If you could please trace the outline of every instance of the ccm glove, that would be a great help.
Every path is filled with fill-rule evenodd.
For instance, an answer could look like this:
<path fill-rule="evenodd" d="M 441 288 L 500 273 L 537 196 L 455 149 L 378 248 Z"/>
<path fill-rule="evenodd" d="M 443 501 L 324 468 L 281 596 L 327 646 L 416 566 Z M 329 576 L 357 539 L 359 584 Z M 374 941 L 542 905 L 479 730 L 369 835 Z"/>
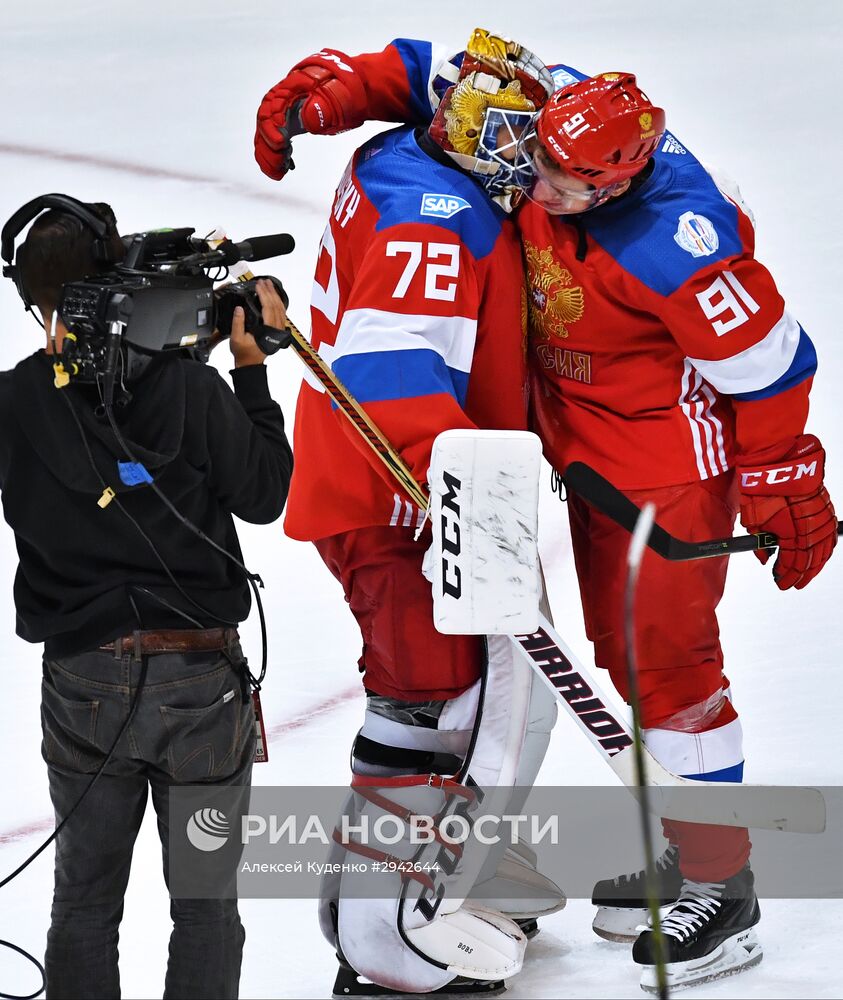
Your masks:
<path fill-rule="evenodd" d="M 301 133 L 334 134 L 359 126 L 366 118 L 367 100 L 365 88 L 346 55 L 337 51 L 324 49 L 297 64 L 288 75 L 265 95 L 258 110 L 254 144 L 255 158 L 263 173 L 278 181 L 293 167 L 291 138 Z"/>
<path fill-rule="evenodd" d="M 782 590 L 791 588 L 802 589 L 817 575 L 829 558 L 837 542 L 837 518 L 828 494 L 823 484 L 825 453 L 817 438 L 812 435 L 801 435 L 786 454 L 779 460 L 756 463 L 749 457 L 738 459 L 737 468 L 740 491 L 740 520 L 750 533 L 769 532 L 777 535 L 779 546 L 773 573 L 778 587 Z M 756 556 L 765 564 L 772 553 L 768 550 L 757 550 Z"/>

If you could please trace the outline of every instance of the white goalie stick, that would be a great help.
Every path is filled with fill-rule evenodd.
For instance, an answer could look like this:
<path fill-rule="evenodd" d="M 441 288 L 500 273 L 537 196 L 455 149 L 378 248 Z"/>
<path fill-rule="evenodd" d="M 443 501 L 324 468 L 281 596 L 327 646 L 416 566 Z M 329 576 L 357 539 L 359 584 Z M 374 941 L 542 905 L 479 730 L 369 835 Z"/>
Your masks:
<path fill-rule="evenodd" d="M 819 789 L 791 786 L 762 787 L 723 782 L 712 783 L 680 777 L 665 769 L 645 747 L 646 768 L 651 788 L 651 806 L 654 813 L 666 819 L 799 833 L 821 833 L 825 828 L 825 801 Z M 618 718 L 588 670 L 584 668 L 544 615 L 540 615 L 537 632 L 509 637 L 521 655 L 554 693 L 558 702 L 586 736 L 590 743 L 624 784 L 634 793 L 636 784 L 632 735 L 625 723 Z M 292 348 L 407 496 L 422 510 L 428 507 L 429 497 L 395 449 L 303 334 L 287 319 Z M 239 278 L 246 281 L 253 275 L 246 269 Z"/>

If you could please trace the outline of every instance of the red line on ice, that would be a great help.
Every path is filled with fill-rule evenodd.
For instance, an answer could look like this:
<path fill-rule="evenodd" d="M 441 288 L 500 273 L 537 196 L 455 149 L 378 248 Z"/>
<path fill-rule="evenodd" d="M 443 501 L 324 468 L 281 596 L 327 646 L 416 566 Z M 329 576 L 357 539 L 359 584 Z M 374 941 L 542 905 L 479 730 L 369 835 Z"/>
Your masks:
<path fill-rule="evenodd" d="M 0 155 L 16 156 L 90 166 L 94 168 L 160 180 L 171 180 L 195 184 L 211 185 L 246 198 L 272 203 L 281 208 L 278 191 L 260 189 L 237 181 L 227 180 L 209 175 L 198 174 L 89 154 L 19 144 L 0 142 Z M 283 204 L 292 209 L 322 216 L 329 207 L 328 200 L 323 204 L 317 201 L 312 202 L 289 195 L 285 190 Z"/>
<path fill-rule="evenodd" d="M 35 821 L 16 829 L 12 829 L 4 833 L 0 833 L 0 848 L 33 835 L 50 831 L 53 829 L 55 824 L 53 819 L 42 819 L 44 820 Z"/>
<path fill-rule="evenodd" d="M 269 728 L 267 737 L 272 741 L 303 728 L 352 700 L 362 696 L 362 688 L 359 683 L 352 687 L 315 706 L 311 709 L 291 719 Z"/>

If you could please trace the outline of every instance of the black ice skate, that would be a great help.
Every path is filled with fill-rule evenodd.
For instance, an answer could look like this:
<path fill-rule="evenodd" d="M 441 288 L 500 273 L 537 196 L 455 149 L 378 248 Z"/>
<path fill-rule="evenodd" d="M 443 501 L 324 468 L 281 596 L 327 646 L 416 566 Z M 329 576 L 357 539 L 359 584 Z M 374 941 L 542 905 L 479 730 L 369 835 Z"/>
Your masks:
<path fill-rule="evenodd" d="M 678 900 L 662 921 L 666 952 L 668 986 L 672 990 L 707 982 L 737 973 L 758 964 L 764 955 L 753 928 L 760 921 L 760 910 L 754 888 L 754 876 L 747 865 L 741 872 L 722 883 L 703 883 L 684 879 Z M 654 942 L 652 930 L 645 930 L 633 946 L 633 960 L 644 967 L 641 980 L 641 989 L 654 993 L 658 992 L 654 964 Z"/>
<path fill-rule="evenodd" d="M 594 932 L 604 939 L 617 942 L 634 942 L 637 938 L 640 925 L 646 925 L 649 916 L 645 891 L 645 871 L 641 871 L 599 881 L 594 888 L 591 902 L 599 908 L 592 925 Z M 677 846 L 670 845 L 655 862 L 661 907 L 674 903 L 678 898 L 683 882 L 679 867 Z"/>

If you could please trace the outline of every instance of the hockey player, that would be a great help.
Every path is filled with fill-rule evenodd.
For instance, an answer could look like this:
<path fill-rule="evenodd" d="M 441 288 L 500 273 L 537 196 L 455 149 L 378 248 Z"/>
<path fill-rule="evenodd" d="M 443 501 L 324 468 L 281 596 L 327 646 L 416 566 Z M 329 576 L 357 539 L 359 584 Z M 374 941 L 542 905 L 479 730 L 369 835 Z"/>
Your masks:
<path fill-rule="evenodd" d="M 516 137 L 553 90 L 551 75 L 521 45 L 475 36 L 458 83 L 445 97 L 430 129 L 401 128 L 376 137 L 356 152 L 339 185 L 321 244 L 312 295 L 313 344 L 402 455 L 420 484 L 426 482 L 433 440 L 446 428 L 525 428 L 527 386 L 519 240 L 507 213 L 513 187 L 498 182 L 496 156 L 514 156 Z M 531 695 L 532 674 L 512 657 L 505 638 L 443 636 L 433 628 L 431 588 L 421 572 L 425 543 L 414 540 L 425 515 L 401 495 L 359 443 L 318 383 L 304 382 L 298 399 L 294 443 L 296 464 L 285 528 L 290 537 L 314 542 L 326 565 L 341 583 L 365 642 L 360 665 L 368 698 L 366 717 L 352 753 L 354 821 L 415 811 L 434 816 L 473 799 L 472 787 L 531 785 L 546 748 L 556 709 L 541 687 Z M 322 929 L 354 971 L 381 985 L 402 991 L 429 992 L 462 977 L 488 985 L 519 971 L 526 939 L 516 922 L 485 906 L 461 899 L 480 876 L 485 857 L 468 849 L 454 858 L 454 871 L 376 877 L 377 885 L 350 873 L 326 885 L 321 908 Z M 435 864 L 440 841 L 421 857 L 410 843 L 391 844 L 389 854 L 353 839 L 344 850 L 369 859 Z M 548 881 L 542 910 L 552 910 L 565 903 L 560 891 Z M 457 162 L 442 149 L 446 139 L 461 149 Z M 341 75 L 350 72 L 341 61 L 328 61 Z"/>
<path fill-rule="evenodd" d="M 665 126 L 664 113 L 646 98 L 631 74 L 614 73 L 588 78 L 566 66 L 553 71 L 559 89 L 521 139 L 517 168 L 529 196 L 517 214 L 528 272 L 533 418 L 549 460 L 560 471 L 577 458 L 589 462 L 639 503 L 651 500 L 665 528 L 693 540 L 730 534 L 737 511 L 748 531 L 773 531 L 781 542 L 772 573 L 780 590 L 805 587 L 823 567 L 836 543 L 836 518 L 823 483 L 825 451 L 805 426 L 816 357 L 811 341 L 787 310 L 770 274 L 754 257 L 754 223 L 736 188 L 711 174 Z M 648 747 L 668 769 L 696 779 L 740 781 L 743 770 L 740 724 L 724 672 L 715 611 L 725 584 L 726 559 L 677 565 L 647 554 L 641 572 L 637 639 L 643 719 Z M 762 952 L 752 929 L 759 918 L 745 830 L 665 823 L 670 845 L 661 860 L 666 902 L 676 901 L 665 922 L 672 983 L 687 984 L 734 972 L 759 962 Z M 290 166 L 289 137 L 298 128 L 329 133 L 370 118 L 422 120 L 437 78 L 456 72 L 425 44 L 399 40 L 379 54 L 351 58 L 323 52 L 303 62 L 286 100 L 271 91 L 260 112 L 255 154 L 267 173 L 277 176 Z M 598 665 L 607 668 L 620 692 L 626 694 L 622 616 L 622 566 L 628 539 L 615 524 L 572 496 L 569 515 L 587 627 Z M 598 883 L 596 932 L 623 941 L 644 918 L 641 874 Z M 637 939 L 632 956 L 645 967 L 642 985 L 653 986 L 651 936 L 646 930 Z M 329 58 L 341 58 L 350 73 L 331 72 Z"/>

